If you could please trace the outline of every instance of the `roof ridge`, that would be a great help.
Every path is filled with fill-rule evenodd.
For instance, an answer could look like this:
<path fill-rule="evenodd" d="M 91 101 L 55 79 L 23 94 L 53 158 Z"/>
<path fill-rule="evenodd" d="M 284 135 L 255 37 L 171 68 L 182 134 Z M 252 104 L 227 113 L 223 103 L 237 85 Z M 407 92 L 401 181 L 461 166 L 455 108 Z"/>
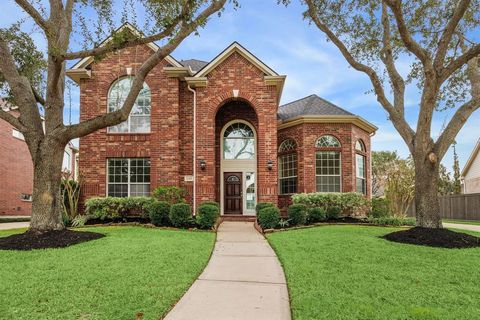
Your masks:
<path fill-rule="evenodd" d="M 316 96 L 316 94 L 311 94 L 302 98 L 297 99 L 293 101 L 287 103 L 280 106 L 278 107 L 281 108 L 291 104 L 304 100 L 313 96 Z"/>

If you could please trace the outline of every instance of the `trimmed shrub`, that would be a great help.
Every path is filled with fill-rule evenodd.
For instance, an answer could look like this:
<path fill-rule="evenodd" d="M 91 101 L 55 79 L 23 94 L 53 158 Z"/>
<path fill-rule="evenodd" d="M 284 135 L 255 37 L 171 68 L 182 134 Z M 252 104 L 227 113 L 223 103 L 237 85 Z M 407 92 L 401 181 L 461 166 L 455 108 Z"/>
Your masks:
<path fill-rule="evenodd" d="M 307 214 L 307 222 L 310 223 L 314 223 L 324 221 L 327 219 L 327 214 L 325 208 L 315 207 L 313 208 L 308 209 Z"/>
<path fill-rule="evenodd" d="M 204 229 L 212 229 L 214 226 L 219 215 L 219 207 L 215 205 L 207 203 L 206 204 L 204 203 L 199 206 L 197 211 L 196 220 L 198 227 Z"/>
<path fill-rule="evenodd" d="M 268 207 L 275 207 L 273 203 L 267 202 L 258 202 L 256 205 L 255 209 L 256 211 L 257 216 L 261 210 Z"/>
<path fill-rule="evenodd" d="M 338 218 L 342 210 L 339 206 L 330 206 L 332 207 L 328 207 L 326 211 L 328 219 L 334 219 Z"/>
<path fill-rule="evenodd" d="M 368 217 L 368 222 L 376 225 L 383 226 L 415 226 L 416 222 L 414 218 L 407 218 L 387 217 L 378 217 L 380 218 Z"/>
<path fill-rule="evenodd" d="M 369 210 L 369 201 L 362 194 L 354 192 L 349 192 L 345 193 L 306 193 L 296 194 L 291 197 L 294 204 L 302 204 L 310 208 L 319 207 L 324 208 L 328 211 L 330 207 L 337 207 L 341 209 L 339 213 L 344 213 L 350 215 L 363 215 Z"/>
<path fill-rule="evenodd" d="M 179 203 L 171 205 L 169 216 L 171 224 L 176 227 L 188 227 L 192 222 L 192 213 L 191 207 L 189 204 L 185 203 Z"/>
<path fill-rule="evenodd" d="M 288 207 L 287 211 L 290 225 L 294 226 L 297 225 L 301 225 L 306 223 L 307 213 L 307 208 L 305 205 L 301 204 L 293 204 Z"/>
<path fill-rule="evenodd" d="M 213 205 L 217 207 L 218 208 L 220 208 L 220 206 L 218 202 L 212 201 L 204 201 L 206 202 L 202 202 L 200 205 L 200 206 L 205 205 Z"/>
<path fill-rule="evenodd" d="M 95 218 L 103 220 L 108 219 L 135 217 L 148 218 L 147 208 L 155 199 L 148 197 L 97 197 L 88 199 L 85 203 L 85 214 L 91 216 L 91 218 Z"/>
<path fill-rule="evenodd" d="M 263 229 L 268 229 L 275 228 L 278 224 L 280 220 L 280 210 L 277 208 L 273 206 L 267 206 L 259 211 L 257 218 L 258 223 L 262 228 Z"/>
<path fill-rule="evenodd" d="M 174 186 L 160 186 L 162 187 L 157 187 L 153 192 L 152 194 L 154 198 L 160 201 L 165 201 L 171 204 L 182 203 L 184 203 L 186 194 L 187 194 L 185 189 Z"/>
<path fill-rule="evenodd" d="M 378 198 L 378 197 L 372 199 L 372 207 L 369 216 L 376 218 L 387 217 L 391 215 L 389 209 L 389 201 L 385 198 Z"/>
<path fill-rule="evenodd" d="M 171 205 L 168 202 L 164 201 L 156 201 L 156 200 L 150 204 L 147 209 L 151 222 L 156 226 L 166 226 L 170 224 L 169 216 L 170 210 Z"/>

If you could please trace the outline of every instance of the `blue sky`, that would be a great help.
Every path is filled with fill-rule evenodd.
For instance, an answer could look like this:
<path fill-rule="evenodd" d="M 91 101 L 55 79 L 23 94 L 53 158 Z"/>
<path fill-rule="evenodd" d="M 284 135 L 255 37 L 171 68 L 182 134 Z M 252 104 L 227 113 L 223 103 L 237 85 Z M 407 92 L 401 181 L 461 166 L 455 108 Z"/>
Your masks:
<path fill-rule="evenodd" d="M 380 128 L 372 140 L 372 150 L 397 150 L 401 156 L 408 157 L 408 149 L 387 118 L 386 112 L 382 109 L 373 94 L 365 94 L 372 88 L 367 76 L 350 68 L 333 44 L 326 41 L 322 33 L 302 19 L 303 7 L 296 1 L 288 7 L 277 5 L 277 0 L 240 0 L 241 7 L 234 11 L 230 5 L 220 18 L 216 16 L 211 19 L 205 28 L 199 30 L 199 35 L 191 35 L 171 54 L 178 60 L 193 58 L 209 61 L 231 43 L 237 41 L 280 74 L 287 75 L 281 103 L 286 103 L 314 93 L 334 103 L 351 112 L 360 115 Z M 457 137 L 457 150 L 462 168 L 479 136 L 480 113 L 478 110 L 469 120 Z M 407 118 L 413 127 L 417 114 L 417 106 L 419 95 L 416 88 L 407 88 L 406 105 Z M 3 19 L 0 23 L 2 28 L 22 16 L 12 0 L 2 3 Z M 436 114 L 432 131 L 436 136 L 444 124 L 453 114 L 452 109 Z M 73 87 L 72 102 L 72 122 L 78 121 L 78 109 L 79 105 L 78 90 Z M 445 156 L 443 163 L 451 170 L 453 159 L 451 151 Z M 399 65 L 399 70 L 405 74 L 408 69 L 408 59 L 403 59 Z M 45 43 L 39 34 L 33 37 L 41 43 Z M 65 118 L 67 122 L 69 111 L 66 107 Z M 66 106 L 70 105 L 67 98 Z"/>

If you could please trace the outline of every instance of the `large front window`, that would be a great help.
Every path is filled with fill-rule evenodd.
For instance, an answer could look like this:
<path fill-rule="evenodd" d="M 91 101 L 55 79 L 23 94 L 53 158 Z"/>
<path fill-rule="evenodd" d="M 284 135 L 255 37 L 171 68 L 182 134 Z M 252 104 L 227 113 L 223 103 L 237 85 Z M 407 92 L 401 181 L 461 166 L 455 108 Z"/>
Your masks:
<path fill-rule="evenodd" d="M 138 95 L 127 121 L 108 128 L 108 133 L 150 133 L 151 95 L 148 85 L 144 83 L 143 87 Z M 118 80 L 112 85 L 108 94 L 108 112 L 112 112 L 121 109 L 130 91 L 134 77 L 125 77 Z"/>
<path fill-rule="evenodd" d="M 316 192 L 341 192 L 341 161 L 340 152 L 336 151 L 320 151 L 316 153 Z"/>
<path fill-rule="evenodd" d="M 224 133 L 223 140 L 223 159 L 228 160 L 253 160 L 255 157 L 255 145 L 254 132 L 247 124 L 243 123 L 234 123 L 227 128 Z"/>
<path fill-rule="evenodd" d="M 150 194 L 150 160 L 147 158 L 115 158 L 113 159 L 108 159 L 108 196 L 117 197 L 124 197 L 147 196 Z"/>
<path fill-rule="evenodd" d="M 366 194 L 366 181 L 365 176 L 366 178 L 365 161 L 365 156 L 358 154 L 356 154 L 356 191 L 359 193 Z"/>
<path fill-rule="evenodd" d="M 292 194 L 297 192 L 297 161 L 296 144 L 293 139 L 287 139 L 281 143 L 278 151 L 279 153 L 278 169 L 279 173 L 279 190 L 280 194 Z"/>

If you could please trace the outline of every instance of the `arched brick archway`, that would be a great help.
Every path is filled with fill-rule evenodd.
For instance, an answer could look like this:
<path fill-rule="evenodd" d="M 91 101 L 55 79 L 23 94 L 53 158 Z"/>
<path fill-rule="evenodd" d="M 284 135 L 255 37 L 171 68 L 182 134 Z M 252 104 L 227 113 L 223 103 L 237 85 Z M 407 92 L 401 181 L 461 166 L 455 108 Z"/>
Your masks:
<path fill-rule="evenodd" d="M 221 210 L 223 214 L 233 213 L 240 214 L 254 214 L 254 206 L 256 202 L 256 187 L 255 178 L 257 174 L 257 154 L 259 141 L 257 132 L 259 127 L 258 118 L 253 106 L 247 101 L 243 99 L 229 99 L 218 107 L 215 116 L 215 185 L 216 183 L 215 197 L 221 205 Z M 246 125 L 253 130 L 255 139 L 255 153 L 253 159 L 249 160 L 225 160 L 223 156 L 223 138 L 224 132 L 230 125 Z M 232 212 L 230 206 L 226 206 L 225 196 L 227 196 L 224 192 L 226 188 L 224 180 L 227 173 L 234 173 L 239 176 L 241 185 L 241 193 L 239 201 L 240 208 Z"/>

